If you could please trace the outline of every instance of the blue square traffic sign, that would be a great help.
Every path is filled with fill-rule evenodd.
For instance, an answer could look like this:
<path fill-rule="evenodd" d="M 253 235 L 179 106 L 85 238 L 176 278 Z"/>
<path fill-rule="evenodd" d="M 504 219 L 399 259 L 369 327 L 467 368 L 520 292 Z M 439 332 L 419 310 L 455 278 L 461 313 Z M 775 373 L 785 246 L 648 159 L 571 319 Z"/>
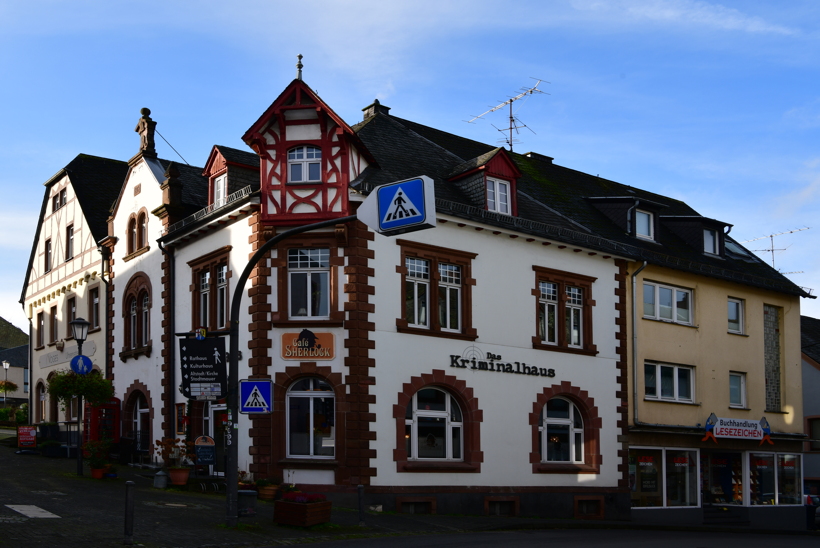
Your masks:
<path fill-rule="evenodd" d="M 272 390 L 273 385 L 271 380 L 240 380 L 240 413 L 247 414 L 268 414 L 272 412 L 273 395 Z"/>

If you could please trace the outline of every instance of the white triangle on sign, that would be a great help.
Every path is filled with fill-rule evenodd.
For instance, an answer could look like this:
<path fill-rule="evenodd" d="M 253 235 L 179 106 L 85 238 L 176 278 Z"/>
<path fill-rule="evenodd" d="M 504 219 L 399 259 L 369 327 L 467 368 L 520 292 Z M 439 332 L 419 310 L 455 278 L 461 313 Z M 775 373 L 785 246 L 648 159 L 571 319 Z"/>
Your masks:
<path fill-rule="evenodd" d="M 268 410 L 269 406 L 259 390 L 258 386 L 254 386 L 253 389 L 243 405 L 243 408 L 250 409 L 261 409 Z"/>
<path fill-rule="evenodd" d="M 409 198 L 403 190 L 401 186 L 398 186 L 396 192 L 390 202 L 390 205 L 381 223 L 385 223 L 413 217 L 421 216 L 419 209 L 411 202 Z"/>

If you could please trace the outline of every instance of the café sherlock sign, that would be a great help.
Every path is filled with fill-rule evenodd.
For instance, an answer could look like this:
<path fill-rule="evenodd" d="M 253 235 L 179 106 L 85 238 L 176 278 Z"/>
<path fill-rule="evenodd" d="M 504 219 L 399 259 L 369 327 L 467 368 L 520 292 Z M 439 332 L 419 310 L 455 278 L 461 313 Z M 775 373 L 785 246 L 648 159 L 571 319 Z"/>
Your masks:
<path fill-rule="evenodd" d="M 502 360 L 502 356 L 490 352 L 482 353 L 474 346 L 466 349 L 463 355 L 450 355 L 450 367 L 483 371 L 546 377 L 555 377 L 555 370 L 550 368 L 546 368 L 528 365 L 523 362 L 506 362 Z"/>
<path fill-rule="evenodd" d="M 283 360 L 331 360 L 335 358 L 335 342 L 333 333 L 325 332 L 314 332 L 304 328 L 300 333 L 283 333 L 281 339 L 281 356 Z"/>

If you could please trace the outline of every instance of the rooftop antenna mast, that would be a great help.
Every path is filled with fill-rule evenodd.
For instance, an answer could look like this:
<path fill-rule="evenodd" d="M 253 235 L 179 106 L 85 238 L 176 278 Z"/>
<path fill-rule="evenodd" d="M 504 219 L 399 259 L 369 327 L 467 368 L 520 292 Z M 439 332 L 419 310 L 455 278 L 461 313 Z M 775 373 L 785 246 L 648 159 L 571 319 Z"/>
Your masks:
<path fill-rule="evenodd" d="M 775 268 L 775 251 L 785 251 L 789 246 L 785 248 L 774 248 L 774 237 L 798 232 L 808 230 L 812 227 L 804 227 L 802 228 L 782 232 L 747 240 L 740 243 L 748 243 L 761 240 L 766 238 L 770 239 L 770 247 L 766 249 L 751 250 L 755 252 L 771 252 L 771 257 L 772 267 Z"/>
<path fill-rule="evenodd" d="M 544 81 L 541 79 L 531 78 L 537 80 L 536 84 L 528 89 L 524 89 L 517 95 L 483 113 L 472 118 L 466 123 L 472 123 L 486 115 L 509 105 L 509 124 L 508 128 L 501 129 L 494 126 L 500 133 L 508 132 L 510 137 L 505 137 L 506 142 L 510 148 L 511 153 L 513 149 L 514 140 L 513 131 L 517 134 L 520 128 L 526 128 L 532 130 L 517 118 L 513 115 L 513 103 L 518 100 L 537 93 L 542 94 L 549 94 L 537 88 Z"/>

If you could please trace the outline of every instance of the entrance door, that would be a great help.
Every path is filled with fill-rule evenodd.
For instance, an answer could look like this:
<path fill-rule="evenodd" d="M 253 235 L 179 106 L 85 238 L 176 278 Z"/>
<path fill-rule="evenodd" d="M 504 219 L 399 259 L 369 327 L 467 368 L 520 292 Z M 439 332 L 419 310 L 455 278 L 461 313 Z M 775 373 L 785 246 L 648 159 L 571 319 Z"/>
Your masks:
<path fill-rule="evenodd" d="M 211 466 L 211 474 L 215 476 L 224 476 L 225 472 L 226 439 L 227 423 L 227 407 L 224 405 L 211 405 L 208 412 L 209 426 L 209 435 L 214 439 L 216 457 L 215 455 L 216 464 Z"/>
<path fill-rule="evenodd" d="M 700 461 L 702 485 L 702 499 L 704 505 L 740 505 L 744 504 L 743 489 L 743 463 L 742 452 L 724 452 L 702 451 Z"/>

